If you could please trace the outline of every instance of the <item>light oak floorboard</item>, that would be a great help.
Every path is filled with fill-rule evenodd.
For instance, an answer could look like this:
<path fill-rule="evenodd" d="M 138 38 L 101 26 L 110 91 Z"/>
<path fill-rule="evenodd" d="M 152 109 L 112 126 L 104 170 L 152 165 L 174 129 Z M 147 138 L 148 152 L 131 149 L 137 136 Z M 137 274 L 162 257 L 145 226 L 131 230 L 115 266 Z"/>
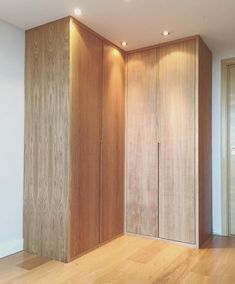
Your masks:
<path fill-rule="evenodd" d="M 192 284 L 203 283 L 221 283 L 225 284 L 235 283 L 235 238 L 213 236 L 202 249 L 194 249 L 162 241 L 133 236 L 123 236 L 67 264 L 52 260 L 50 261 L 22 252 L 0 260 L 0 283 L 21 284 L 21 283 L 28 284 L 34 283 L 39 284 L 72 284 L 76 283 L 83 284 L 93 283 L 98 284 L 106 284 L 111 283 L 120 284 L 133 283 L 137 284 L 148 283 L 187 283 Z"/>

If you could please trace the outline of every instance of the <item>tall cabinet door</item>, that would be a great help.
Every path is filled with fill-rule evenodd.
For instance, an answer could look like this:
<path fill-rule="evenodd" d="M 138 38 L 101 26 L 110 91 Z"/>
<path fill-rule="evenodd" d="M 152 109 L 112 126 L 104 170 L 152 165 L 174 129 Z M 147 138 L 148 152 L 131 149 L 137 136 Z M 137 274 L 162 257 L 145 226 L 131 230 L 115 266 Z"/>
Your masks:
<path fill-rule="evenodd" d="M 124 219 L 124 158 L 125 116 L 125 58 L 123 54 L 110 45 L 103 43 L 103 84 L 102 107 L 102 165 L 101 172 L 102 178 L 101 182 L 102 186 L 101 193 L 101 226 L 100 230 L 101 243 L 111 239 L 120 234 L 123 233 Z"/>
<path fill-rule="evenodd" d="M 158 235 L 158 154 L 157 131 L 157 111 L 156 80 L 156 49 L 130 54 L 128 56 L 128 77 L 127 82 L 128 86 L 127 111 L 126 141 L 127 145 L 126 152 L 127 163 L 126 174 L 126 228 L 127 232 L 157 237 Z"/>
<path fill-rule="evenodd" d="M 159 158 L 159 236 L 166 239 L 179 241 L 194 244 L 196 240 L 195 239 L 195 165 L 194 160 L 195 152 L 195 89 L 196 67 L 196 45 L 194 40 L 189 40 L 184 42 L 157 49 L 157 57 L 158 67 L 157 78 L 158 76 L 157 90 L 159 101 Z"/>
<path fill-rule="evenodd" d="M 100 215 L 100 163 L 101 157 L 100 153 L 101 131 L 101 104 L 102 82 L 102 41 L 93 34 L 80 27 L 75 23 L 71 23 L 70 37 L 71 51 L 70 55 L 71 59 L 72 93 L 70 104 L 71 115 L 70 116 L 70 129 L 71 133 L 70 137 L 71 149 L 71 194 L 70 201 L 71 205 L 70 222 L 71 226 L 70 235 L 71 258 L 98 245 L 99 241 Z"/>

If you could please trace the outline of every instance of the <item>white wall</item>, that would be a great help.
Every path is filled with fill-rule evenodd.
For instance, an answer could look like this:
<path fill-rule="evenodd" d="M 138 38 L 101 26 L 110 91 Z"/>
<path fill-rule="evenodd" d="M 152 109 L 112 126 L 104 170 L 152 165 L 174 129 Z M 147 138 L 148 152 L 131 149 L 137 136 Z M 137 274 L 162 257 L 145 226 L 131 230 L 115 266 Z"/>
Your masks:
<path fill-rule="evenodd" d="M 225 51 L 218 53 L 213 53 L 213 88 L 212 93 L 213 91 L 212 122 L 212 144 L 213 152 L 212 156 L 213 162 L 213 232 L 216 234 L 222 234 L 222 229 L 221 218 L 222 214 L 221 209 L 221 60 L 224 59 L 235 57 L 235 50 L 231 50 L 229 51 Z"/>
<path fill-rule="evenodd" d="M 0 223 L 0 257 L 2 257 L 16 252 L 22 250 L 23 242 L 22 226 L 23 222 L 23 179 L 24 133 L 24 31 L 18 29 L 0 20 L 0 134 Z"/>

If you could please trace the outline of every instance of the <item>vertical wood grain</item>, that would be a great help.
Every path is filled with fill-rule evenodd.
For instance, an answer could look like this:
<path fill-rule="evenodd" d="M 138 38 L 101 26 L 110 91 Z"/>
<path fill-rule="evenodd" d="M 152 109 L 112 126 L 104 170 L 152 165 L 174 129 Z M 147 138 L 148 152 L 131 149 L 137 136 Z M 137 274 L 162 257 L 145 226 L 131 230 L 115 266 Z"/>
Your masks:
<path fill-rule="evenodd" d="M 71 181 L 70 216 L 70 256 L 73 258 L 82 253 L 98 245 L 99 241 L 100 215 L 100 160 L 101 124 L 101 103 L 102 81 L 102 41 L 94 35 L 81 27 L 71 20 L 70 32 L 71 38 L 70 42 L 71 46 L 71 94 L 70 117 L 71 145 L 70 143 L 71 163 Z"/>
<path fill-rule="evenodd" d="M 25 163 L 24 194 L 24 249 L 33 253 L 65 261 L 67 260 L 67 242 L 69 179 L 68 169 L 69 165 L 68 148 L 68 135 L 69 131 L 68 122 L 69 86 L 69 19 L 64 19 L 59 21 L 30 30 L 26 32 L 26 70 L 25 74 L 26 78 L 25 97 Z"/>
<path fill-rule="evenodd" d="M 199 72 L 198 105 L 198 142 L 199 160 L 198 158 L 199 176 L 199 198 L 198 202 L 199 206 L 199 245 L 203 244 L 212 232 L 212 140 L 211 142 L 212 136 L 212 66 L 212 56 L 211 52 L 205 44 L 200 38 L 199 41 Z"/>
<path fill-rule="evenodd" d="M 111 239 L 120 234 L 123 233 L 124 219 L 124 153 L 125 119 L 125 56 L 118 50 L 112 46 L 105 43 L 103 45 L 103 84 L 102 107 L 102 185 L 101 208 L 101 243 Z"/>
<path fill-rule="evenodd" d="M 157 90 L 159 102 L 159 140 L 160 144 L 159 161 L 159 235 L 161 238 L 195 244 L 195 203 L 194 172 L 195 168 L 194 149 L 195 145 L 194 138 L 195 132 L 194 121 L 195 117 L 194 104 L 195 96 L 196 48 L 195 39 L 168 46 L 161 47 L 157 49 L 158 73 L 158 79 Z"/>
<path fill-rule="evenodd" d="M 156 79 L 156 49 L 145 51 L 128 55 L 128 82 L 127 113 L 127 152 L 126 156 L 127 160 L 126 179 L 126 228 L 127 232 L 153 236 L 158 236 L 158 158 L 157 123 L 157 101 L 156 90 L 157 86 Z"/>

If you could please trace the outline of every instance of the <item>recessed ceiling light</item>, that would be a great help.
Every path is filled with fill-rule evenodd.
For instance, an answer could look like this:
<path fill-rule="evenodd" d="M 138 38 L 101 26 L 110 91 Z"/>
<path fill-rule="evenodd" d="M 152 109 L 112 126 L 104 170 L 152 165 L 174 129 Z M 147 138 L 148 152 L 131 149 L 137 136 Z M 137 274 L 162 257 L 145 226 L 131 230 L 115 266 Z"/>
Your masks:
<path fill-rule="evenodd" d="M 77 8 L 76 9 L 75 7 L 74 12 L 76 16 L 81 16 L 82 14 L 82 13 L 81 9 Z"/>
<path fill-rule="evenodd" d="M 168 36 L 170 34 L 169 31 L 166 30 L 162 32 L 163 37 L 164 36 Z"/>
<path fill-rule="evenodd" d="M 128 45 L 127 42 L 125 42 L 125 41 L 120 44 L 124 47 L 126 47 Z"/>

